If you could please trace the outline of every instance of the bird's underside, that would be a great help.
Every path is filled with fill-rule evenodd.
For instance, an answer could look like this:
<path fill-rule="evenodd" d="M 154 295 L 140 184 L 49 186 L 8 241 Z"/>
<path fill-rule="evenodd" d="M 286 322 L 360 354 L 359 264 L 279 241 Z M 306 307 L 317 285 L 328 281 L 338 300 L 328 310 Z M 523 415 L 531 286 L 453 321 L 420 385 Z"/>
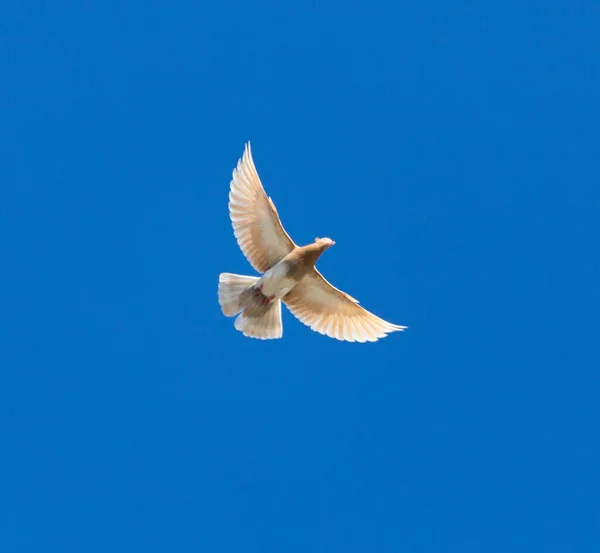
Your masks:
<path fill-rule="evenodd" d="M 330 284 L 315 267 L 315 263 L 322 253 L 336 243 L 328 238 L 317 238 L 313 244 L 300 247 L 295 244 L 282 226 L 274 204 L 264 191 L 253 162 L 249 142 L 233 174 L 230 186 L 229 209 L 235 236 L 244 255 L 261 276 L 254 277 L 222 273 L 219 278 L 219 302 L 225 316 L 236 316 L 235 327 L 247 336 L 262 339 L 281 338 L 283 331 L 281 317 L 281 301 L 302 322 L 313 330 L 336 339 L 354 342 L 376 341 L 392 332 L 403 330 L 407 327 L 389 323 L 359 306 L 358 301 Z"/>

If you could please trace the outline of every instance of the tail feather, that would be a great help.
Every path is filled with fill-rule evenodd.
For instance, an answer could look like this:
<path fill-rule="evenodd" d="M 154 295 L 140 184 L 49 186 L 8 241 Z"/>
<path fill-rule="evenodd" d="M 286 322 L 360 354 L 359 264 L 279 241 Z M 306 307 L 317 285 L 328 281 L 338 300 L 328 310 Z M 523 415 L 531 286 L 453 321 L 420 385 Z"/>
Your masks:
<path fill-rule="evenodd" d="M 247 297 L 251 295 L 247 291 L 259 280 L 259 277 L 247 276 L 225 273 L 221 273 L 219 277 L 218 297 L 224 315 L 231 317 L 236 315 L 244 309 Z"/>
<path fill-rule="evenodd" d="M 238 315 L 234 323 L 235 328 L 242 332 L 245 336 L 261 339 L 270 339 L 281 338 L 283 334 L 281 314 L 281 303 L 279 299 L 263 304 L 260 298 L 254 296 L 254 286 L 260 278 L 226 273 L 222 273 L 219 277 L 218 297 L 223 313 L 227 316 L 233 316 Z"/>
<path fill-rule="evenodd" d="M 246 336 L 265 340 L 281 338 L 283 333 L 281 314 L 281 300 L 277 299 L 264 306 L 253 305 L 245 309 L 235 320 L 234 326 Z"/>

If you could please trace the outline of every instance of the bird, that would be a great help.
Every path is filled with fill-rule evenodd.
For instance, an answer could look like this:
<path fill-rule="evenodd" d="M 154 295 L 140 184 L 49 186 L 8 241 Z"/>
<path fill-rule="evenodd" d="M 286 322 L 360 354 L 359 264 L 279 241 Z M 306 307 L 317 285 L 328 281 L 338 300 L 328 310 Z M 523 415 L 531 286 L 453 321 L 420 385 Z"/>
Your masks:
<path fill-rule="evenodd" d="M 387 322 L 360 306 L 358 300 L 330 284 L 316 268 L 315 263 L 324 252 L 336 243 L 330 238 L 318 236 L 313 243 L 303 246 L 296 245 L 284 228 L 272 199 L 266 194 L 253 161 L 250 142 L 246 142 L 243 154 L 233 171 L 229 194 L 229 214 L 237 242 L 244 255 L 260 276 L 247 276 L 223 272 L 219 275 L 218 300 L 223 314 L 228 317 L 236 317 L 234 327 L 248 337 L 264 340 L 283 338 L 282 301 L 295 317 L 316 332 L 341 341 L 356 342 L 375 342 L 392 332 L 404 330 L 408 327 Z"/>

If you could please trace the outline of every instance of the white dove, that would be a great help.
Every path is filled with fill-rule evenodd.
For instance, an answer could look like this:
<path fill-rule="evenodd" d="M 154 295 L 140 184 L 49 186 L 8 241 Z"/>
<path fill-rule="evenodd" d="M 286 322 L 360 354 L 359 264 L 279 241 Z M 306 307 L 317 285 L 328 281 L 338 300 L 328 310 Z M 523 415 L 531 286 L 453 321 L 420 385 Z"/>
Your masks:
<path fill-rule="evenodd" d="M 259 277 L 222 273 L 219 277 L 218 297 L 223 313 L 231 317 L 237 315 L 234 326 L 246 336 L 261 339 L 282 338 L 281 301 L 285 303 L 295 317 L 315 331 L 333 338 L 353 342 L 374 342 L 392 332 L 408 328 L 387 322 L 358 305 L 358 301 L 330 284 L 315 267 L 315 263 L 324 251 L 336 243 L 329 238 L 317 238 L 314 243 L 304 246 L 297 246 L 284 229 L 271 198 L 266 195 L 256 170 L 251 154 L 250 143 L 246 144 L 244 153 L 233 172 L 229 196 L 229 210 L 235 236 L 244 255 L 256 270 L 263 274 Z"/>

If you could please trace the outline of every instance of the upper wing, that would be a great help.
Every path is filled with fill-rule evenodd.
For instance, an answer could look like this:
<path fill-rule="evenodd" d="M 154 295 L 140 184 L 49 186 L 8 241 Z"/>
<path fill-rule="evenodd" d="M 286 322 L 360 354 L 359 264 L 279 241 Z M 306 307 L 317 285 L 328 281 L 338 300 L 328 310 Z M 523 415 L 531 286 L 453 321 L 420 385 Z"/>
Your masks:
<path fill-rule="evenodd" d="M 279 261 L 295 248 L 295 244 L 283 228 L 272 200 L 266 195 L 253 162 L 249 143 L 247 142 L 243 156 L 238 162 L 237 167 L 234 171 L 230 186 L 229 203 L 229 210 L 235 236 L 242 251 L 248 260 L 257 271 L 263 273 Z"/>
<path fill-rule="evenodd" d="M 282 299 L 290 310 L 298 319 L 313 330 L 339 340 L 364 342 L 369 341 L 374 342 L 391 332 L 403 330 L 408 327 L 391 324 L 374 315 L 358 305 L 358 301 L 331 285 L 316 269 L 308 274 Z"/>

